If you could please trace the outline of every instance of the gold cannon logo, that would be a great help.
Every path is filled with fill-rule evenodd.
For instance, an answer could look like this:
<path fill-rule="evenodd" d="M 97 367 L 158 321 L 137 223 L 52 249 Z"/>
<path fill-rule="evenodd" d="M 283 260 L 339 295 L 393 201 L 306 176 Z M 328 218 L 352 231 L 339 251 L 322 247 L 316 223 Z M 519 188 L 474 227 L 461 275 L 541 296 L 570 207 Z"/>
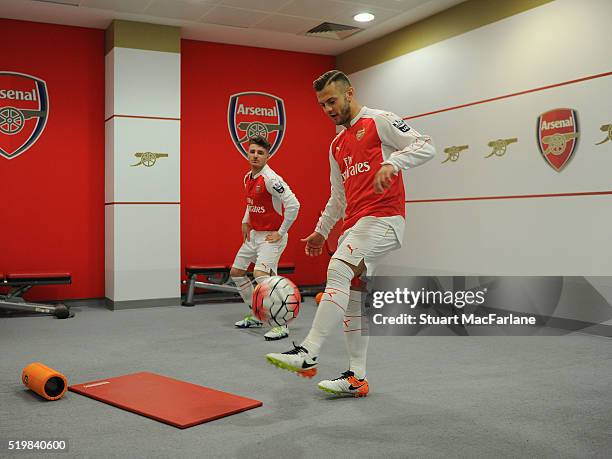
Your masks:
<path fill-rule="evenodd" d="M 596 145 L 600 145 L 608 141 L 612 141 L 612 124 L 608 124 L 600 126 L 600 130 L 607 133 L 607 136 L 601 141 L 595 144 Z"/>
<path fill-rule="evenodd" d="M 230 96 L 228 107 L 228 127 L 232 141 L 240 153 L 247 159 L 248 143 L 249 139 L 258 136 L 266 138 L 271 145 L 270 153 L 271 157 L 279 148 L 284 138 L 286 123 L 285 105 L 283 99 L 267 93 L 251 91 L 239 93 Z"/>
<path fill-rule="evenodd" d="M 537 126 L 537 133 L 538 145 L 540 152 L 547 163 L 555 170 L 559 172 L 567 165 L 573 156 L 576 149 L 579 134 L 577 113 L 575 110 L 567 108 L 560 108 L 545 112 L 538 117 Z"/>
<path fill-rule="evenodd" d="M 487 145 L 493 150 L 484 158 L 488 158 L 494 155 L 500 157 L 506 153 L 507 149 L 510 144 L 518 142 L 518 138 L 510 138 L 506 139 L 498 139 L 490 141 Z"/>
<path fill-rule="evenodd" d="M 14 72 L 0 71 L 0 156 L 9 159 L 15 158 L 33 146 L 40 137 L 45 128 L 48 117 L 48 111 L 49 103 L 46 82 L 34 76 Z"/>
<path fill-rule="evenodd" d="M 162 153 L 150 152 L 138 152 L 133 155 L 140 160 L 139 162 L 130 166 L 132 167 L 141 166 L 150 167 L 154 166 L 158 158 L 164 158 L 168 157 L 168 154 Z"/>
<path fill-rule="evenodd" d="M 444 153 L 448 154 L 447 155 L 446 159 L 442 162 L 442 164 L 448 162 L 448 161 L 455 162 L 459 159 L 460 155 L 461 152 L 469 148 L 469 145 L 462 145 L 460 146 L 451 146 L 444 149 Z"/>

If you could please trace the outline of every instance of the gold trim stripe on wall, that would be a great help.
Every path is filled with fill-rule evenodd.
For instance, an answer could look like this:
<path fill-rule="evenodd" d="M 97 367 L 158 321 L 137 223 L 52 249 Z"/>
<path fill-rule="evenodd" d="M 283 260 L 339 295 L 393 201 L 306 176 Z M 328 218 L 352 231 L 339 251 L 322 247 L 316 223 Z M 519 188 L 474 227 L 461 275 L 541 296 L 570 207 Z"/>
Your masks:
<path fill-rule="evenodd" d="M 105 37 L 105 54 L 107 54 L 115 47 L 129 48 L 156 51 L 165 52 L 180 53 L 180 28 L 177 27 L 120 20 L 114 20 L 106 30 Z"/>
<path fill-rule="evenodd" d="M 336 57 L 336 68 L 350 74 L 387 61 L 400 56 L 511 16 L 548 3 L 553 0 L 469 0 L 375 40 L 352 49 Z"/>

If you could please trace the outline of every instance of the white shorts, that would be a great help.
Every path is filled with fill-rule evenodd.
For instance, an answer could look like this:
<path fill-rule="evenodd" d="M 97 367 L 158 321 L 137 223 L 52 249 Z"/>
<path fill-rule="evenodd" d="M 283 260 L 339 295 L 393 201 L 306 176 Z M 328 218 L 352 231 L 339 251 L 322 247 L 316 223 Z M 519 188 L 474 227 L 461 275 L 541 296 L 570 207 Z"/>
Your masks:
<path fill-rule="evenodd" d="M 266 241 L 265 238 L 272 231 L 259 231 L 251 230 L 250 235 L 250 241 L 244 241 L 236 256 L 232 266 L 238 269 L 247 270 L 251 263 L 255 263 L 255 270 L 277 273 L 279 260 L 287 244 L 288 238 L 286 233 L 280 241 L 272 243 Z"/>
<path fill-rule="evenodd" d="M 382 258 L 390 252 L 397 249 L 401 246 L 391 225 L 377 217 L 367 216 L 358 220 L 356 224 L 343 233 L 339 239 L 337 248 L 332 258 L 339 259 L 357 267 L 363 259 L 367 270 L 362 276 L 373 276 Z"/>

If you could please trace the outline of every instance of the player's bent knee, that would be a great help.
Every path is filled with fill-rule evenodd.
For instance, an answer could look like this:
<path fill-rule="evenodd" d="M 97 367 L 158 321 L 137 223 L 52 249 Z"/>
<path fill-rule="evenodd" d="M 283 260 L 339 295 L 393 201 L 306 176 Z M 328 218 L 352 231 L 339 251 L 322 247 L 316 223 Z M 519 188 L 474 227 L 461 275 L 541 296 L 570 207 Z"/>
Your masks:
<path fill-rule="evenodd" d="M 353 273 L 353 277 L 357 278 L 362 275 L 365 271 L 365 263 L 363 259 L 360 262 L 357 266 L 353 265 L 346 261 L 341 259 L 333 258 L 330 260 L 330 264 L 328 267 L 328 271 L 333 261 L 335 266 L 339 266 L 335 263 L 341 263 L 347 266 L 351 269 Z"/>
<path fill-rule="evenodd" d="M 332 258 L 329 263 L 328 268 L 327 275 L 328 283 L 333 280 L 340 281 L 344 281 L 350 283 L 354 275 L 353 267 L 348 263 L 336 258 Z"/>

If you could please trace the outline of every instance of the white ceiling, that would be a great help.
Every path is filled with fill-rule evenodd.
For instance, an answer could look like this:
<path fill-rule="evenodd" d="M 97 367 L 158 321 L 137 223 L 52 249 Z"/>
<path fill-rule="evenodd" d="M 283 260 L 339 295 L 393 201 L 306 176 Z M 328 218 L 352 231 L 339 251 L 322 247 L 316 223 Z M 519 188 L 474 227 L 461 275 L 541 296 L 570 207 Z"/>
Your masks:
<path fill-rule="evenodd" d="M 113 19 L 120 19 L 176 26 L 181 27 L 182 38 L 332 55 L 336 55 L 460 3 L 465 0 L 0 0 L 0 17 L 5 18 L 105 29 Z M 331 22 L 360 27 L 364 30 L 343 40 L 334 40 L 327 38 L 304 36 L 305 32 L 322 22 Z M 354 14 L 366 11 L 375 14 L 376 19 L 369 24 L 359 24 L 352 19 Z"/>

